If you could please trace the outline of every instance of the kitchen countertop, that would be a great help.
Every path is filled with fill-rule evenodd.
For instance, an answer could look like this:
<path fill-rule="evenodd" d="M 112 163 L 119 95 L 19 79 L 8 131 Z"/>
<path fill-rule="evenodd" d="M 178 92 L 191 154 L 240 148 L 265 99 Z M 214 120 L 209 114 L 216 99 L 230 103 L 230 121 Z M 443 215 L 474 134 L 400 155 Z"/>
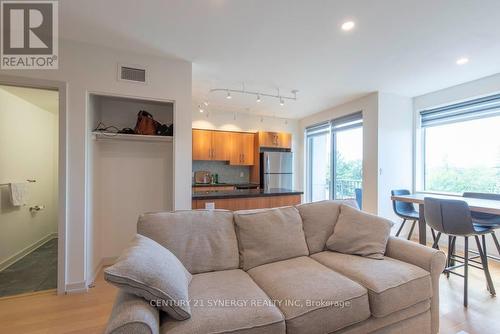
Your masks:
<path fill-rule="evenodd" d="M 218 199 L 231 198 L 243 198 L 262 197 L 277 196 L 298 195 L 302 195 L 304 192 L 293 190 L 275 188 L 277 189 L 262 190 L 264 189 L 244 189 L 228 191 L 201 191 L 193 192 L 192 199 L 195 200 Z"/>

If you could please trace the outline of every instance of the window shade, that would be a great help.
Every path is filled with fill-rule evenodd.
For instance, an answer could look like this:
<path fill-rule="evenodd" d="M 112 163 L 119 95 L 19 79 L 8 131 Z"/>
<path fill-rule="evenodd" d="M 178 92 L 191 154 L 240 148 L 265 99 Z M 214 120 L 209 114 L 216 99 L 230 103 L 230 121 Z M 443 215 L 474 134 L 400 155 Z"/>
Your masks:
<path fill-rule="evenodd" d="M 362 112 L 358 112 L 356 113 L 338 118 L 331 121 L 331 124 L 333 131 L 339 131 L 348 129 L 354 127 L 359 126 L 362 122 Z"/>
<path fill-rule="evenodd" d="M 323 134 L 330 131 L 330 124 L 329 122 L 325 122 L 323 123 L 317 124 L 306 128 L 305 132 L 306 134 L 306 136 L 311 136 L 316 135 Z"/>
<path fill-rule="evenodd" d="M 420 112 L 421 118 L 421 127 L 427 127 L 476 119 L 496 116 L 500 115 L 500 94 L 490 96 L 476 99 L 437 108 L 425 110 Z"/>

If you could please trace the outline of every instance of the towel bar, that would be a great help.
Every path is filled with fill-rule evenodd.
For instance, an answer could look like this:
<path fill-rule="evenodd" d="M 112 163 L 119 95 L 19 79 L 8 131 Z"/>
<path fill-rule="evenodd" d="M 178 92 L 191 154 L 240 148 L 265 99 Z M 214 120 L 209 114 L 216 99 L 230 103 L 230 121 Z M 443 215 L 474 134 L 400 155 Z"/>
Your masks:
<path fill-rule="evenodd" d="M 27 179 L 26 181 L 30 183 L 34 183 L 37 181 L 34 179 Z M 11 183 L 2 183 L 4 184 L 0 184 L 0 186 L 7 186 Z"/>

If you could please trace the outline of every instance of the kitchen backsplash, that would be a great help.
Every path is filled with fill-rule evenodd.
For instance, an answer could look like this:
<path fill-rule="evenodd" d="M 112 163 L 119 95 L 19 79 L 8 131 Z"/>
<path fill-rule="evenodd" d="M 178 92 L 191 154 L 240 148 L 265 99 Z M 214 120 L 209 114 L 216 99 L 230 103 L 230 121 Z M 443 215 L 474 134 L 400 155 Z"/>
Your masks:
<path fill-rule="evenodd" d="M 222 161 L 193 161 L 192 166 L 193 174 L 197 171 L 209 171 L 213 174 L 218 174 L 219 183 L 248 183 L 249 179 L 250 167 L 246 166 L 236 166 L 230 165 Z"/>

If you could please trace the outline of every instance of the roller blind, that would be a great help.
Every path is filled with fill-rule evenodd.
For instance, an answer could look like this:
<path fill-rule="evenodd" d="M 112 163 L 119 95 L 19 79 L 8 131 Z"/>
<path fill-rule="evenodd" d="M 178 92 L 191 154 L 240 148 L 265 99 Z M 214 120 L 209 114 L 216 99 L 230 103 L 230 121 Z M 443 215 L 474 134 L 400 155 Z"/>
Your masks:
<path fill-rule="evenodd" d="M 330 131 L 330 122 L 322 122 L 324 123 L 317 124 L 306 128 L 305 130 L 306 136 L 310 136 L 323 134 Z"/>
<path fill-rule="evenodd" d="M 437 108 L 420 111 L 421 119 L 421 127 L 428 127 L 445 124 L 459 122 L 476 119 L 496 116 L 500 115 L 500 94 L 490 96 L 471 100 Z"/>
<path fill-rule="evenodd" d="M 332 130 L 335 131 L 339 131 L 349 129 L 353 127 L 356 127 L 362 124 L 362 112 L 358 112 L 353 114 L 352 114 L 338 118 L 335 119 L 331 121 Z"/>

